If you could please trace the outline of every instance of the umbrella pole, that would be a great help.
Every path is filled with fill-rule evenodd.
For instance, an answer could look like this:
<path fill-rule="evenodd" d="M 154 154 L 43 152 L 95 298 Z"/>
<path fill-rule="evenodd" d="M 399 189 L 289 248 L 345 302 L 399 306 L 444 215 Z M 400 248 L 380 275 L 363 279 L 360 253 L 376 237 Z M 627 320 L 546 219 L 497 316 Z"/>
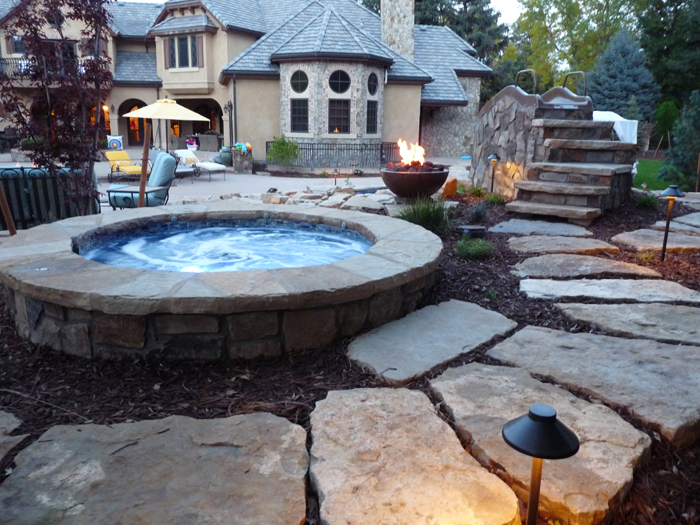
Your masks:
<path fill-rule="evenodd" d="M 138 207 L 140 208 L 144 206 L 145 196 L 145 190 L 147 182 L 148 153 L 150 140 L 151 124 L 147 122 L 145 130 L 144 142 L 142 160 L 140 181 L 139 196 Z"/>

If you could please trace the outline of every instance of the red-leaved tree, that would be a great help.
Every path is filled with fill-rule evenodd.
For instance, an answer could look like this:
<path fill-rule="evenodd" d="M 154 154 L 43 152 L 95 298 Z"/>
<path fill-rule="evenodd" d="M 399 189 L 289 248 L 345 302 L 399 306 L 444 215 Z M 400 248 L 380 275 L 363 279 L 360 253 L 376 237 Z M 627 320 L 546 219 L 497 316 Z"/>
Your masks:
<path fill-rule="evenodd" d="M 8 34 L 20 38 L 24 45 L 24 57 L 0 71 L 0 98 L 5 110 L 5 116 L 16 128 L 19 139 L 28 146 L 27 156 L 39 167 L 45 169 L 59 180 L 64 187 L 66 198 L 81 216 L 89 213 L 98 194 L 94 186 L 92 175 L 95 161 L 99 158 L 99 140 L 104 131 L 102 105 L 112 87 L 112 80 L 106 46 L 110 16 L 106 9 L 104 0 L 21 0 L 13 12 Z M 81 27 L 79 42 L 74 35 L 65 34 L 68 26 Z"/>

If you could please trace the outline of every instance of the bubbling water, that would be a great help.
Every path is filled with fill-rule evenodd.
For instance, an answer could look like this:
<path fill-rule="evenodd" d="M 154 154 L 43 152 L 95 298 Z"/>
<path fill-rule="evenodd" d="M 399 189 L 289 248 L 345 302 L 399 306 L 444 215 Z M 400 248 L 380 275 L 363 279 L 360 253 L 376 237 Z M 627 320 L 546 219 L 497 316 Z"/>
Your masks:
<path fill-rule="evenodd" d="M 301 267 L 328 264 L 364 253 L 371 247 L 371 243 L 355 232 L 352 236 L 319 231 L 315 228 L 303 229 L 284 227 L 211 227 L 180 231 L 163 231 L 123 237 L 102 243 L 81 254 L 87 259 L 121 268 L 191 272 L 213 272 Z"/>

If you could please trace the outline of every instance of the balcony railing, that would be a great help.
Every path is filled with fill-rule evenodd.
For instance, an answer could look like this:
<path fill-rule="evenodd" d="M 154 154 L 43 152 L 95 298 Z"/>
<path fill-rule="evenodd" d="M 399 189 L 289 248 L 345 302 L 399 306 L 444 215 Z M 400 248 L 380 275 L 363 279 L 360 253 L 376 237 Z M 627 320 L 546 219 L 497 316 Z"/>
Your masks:
<path fill-rule="evenodd" d="M 2 58 L 0 61 L 0 72 L 4 72 L 8 77 L 20 79 L 27 77 L 34 67 L 36 67 L 36 60 L 28 58 Z M 64 62 L 62 59 L 56 58 L 47 65 L 50 74 L 54 74 L 63 72 L 62 66 Z M 84 59 L 75 58 L 74 60 L 77 62 L 79 71 L 81 71 L 85 63 L 92 59 L 82 58 Z"/>
<path fill-rule="evenodd" d="M 399 149 L 397 143 L 378 143 L 357 144 L 353 143 L 297 143 L 299 154 L 298 159 L 291 165 L 296 167 L 321 168 L 332 170 L 339 165 L 343 168 L 379 168 L 390 162 L 400 162 Z M 269 140 L 266 144 L 266 154 L 274 142 Z"/>

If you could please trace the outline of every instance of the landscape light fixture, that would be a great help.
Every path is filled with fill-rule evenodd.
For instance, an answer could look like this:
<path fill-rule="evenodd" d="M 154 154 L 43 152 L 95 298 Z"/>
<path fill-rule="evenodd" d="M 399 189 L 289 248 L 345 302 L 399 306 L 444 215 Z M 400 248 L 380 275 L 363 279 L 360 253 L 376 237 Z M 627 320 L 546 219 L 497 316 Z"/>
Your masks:
<path fill-rule="evenodd" d="M 337 168 L 335 168 L 333 172 L 334 178 L 334 185 L 337 185 L 337 178 L 340 172 L 339 171 L 340 167 L 340 163 L 339 163 Z"/>
<path fill-rule="evenodd" d="M 680 190 L 679 190 L 677 185 L 670 185 L 667 189 L 660 193 L 661 196 L 667 197 L 669 203 L 665 230 L 662 248 L 661 257 L 662 263 L 665 259 L 665 256 L 670 225 L 672 215 L 673 203 L 674 200 L 679 197 L 684 197 L 684 193 Z"/>
<path fill-rule="evenodd" d="M 527 525 L 536 525 L 538 512 L 543 459 L 563 459 L 575 455 L 579 449 L 579 440 L 575 433 L 556 418 L 556 410 L 550 406 L 542 404 L 534 404 L 530 406 L 529 413 L 512 420 L 505 424 L 502 430 L 502 436 L 506 443 L 516 450 L 533 458 L 532 463 L 528 509 Z"/>
<path fill-rule="evenodd" d="M 643 196 L 646 195 L 647 185 L 648 184 L 644 183 L 641 185 L 643 192 Z"/>
<path fill-rule="evenodd" d="M 493 154 L 488 157 L 488 158 L 492 163 L 492 171 L 491 186 L 490 193 L 493 193 L 494 189 L 495 169 L 497 161 L 501 159 L 500 158 L 497 154 Z"/>

